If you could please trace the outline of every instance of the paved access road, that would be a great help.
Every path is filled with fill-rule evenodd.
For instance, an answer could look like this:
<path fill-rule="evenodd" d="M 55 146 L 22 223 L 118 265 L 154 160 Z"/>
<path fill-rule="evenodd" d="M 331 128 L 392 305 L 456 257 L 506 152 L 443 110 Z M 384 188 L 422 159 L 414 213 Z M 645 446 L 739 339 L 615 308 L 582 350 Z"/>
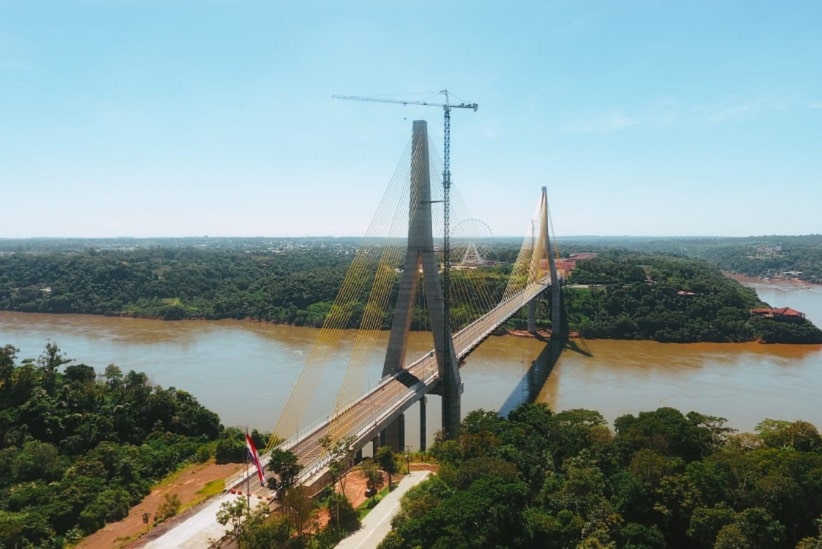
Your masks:
<path fill-rule="evenodd" d="M 363 520 L 361 529 L 339 543 L 335 549 L 370 549 L 377 546 L 391 530 L 391 521 L 400 509 L 400 502 L 403 495 L 412 487 L 426 479 L 432 473 L 428 471 L 413 471 L 402 479 L 395 489 L 387 494 L 369 513 Z"/>

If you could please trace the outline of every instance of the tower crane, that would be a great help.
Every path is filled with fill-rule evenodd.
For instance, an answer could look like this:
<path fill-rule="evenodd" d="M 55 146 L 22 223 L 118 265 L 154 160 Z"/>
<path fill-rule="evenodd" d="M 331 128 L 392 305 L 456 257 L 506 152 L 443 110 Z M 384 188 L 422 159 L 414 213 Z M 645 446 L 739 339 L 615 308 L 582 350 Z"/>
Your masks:
<path fill-rule="evenodd" d="M 450 197 L 451 176 L 450 169 L 450 113 L 453 108 L 478 110 L 478 103 L 451 103 L 448 90 L 443 90 L 439 92 L 445 96 L 445 103 L 422 101 L 357 96 L 332 95 L 332 98 L 338 99 L 390 103 L 406 105 L 413 105 L 439 107 L 443 108 L 444 118 L 443 173 L 444 207 L 444 247 L 445 259 L 447 267 L 449 249 Z"/>
<path fill-rule="evenodd" d="M 464 103 L 454 104 L 450 103 L 448 90 L 443 90 L 439 92 L 445 96 L 445 102 L 441 103 L 421 101 L 355 96 L 332 95 L 332 98 L 338 99 L 390 103 L 406 105 L 413 105 L 439 107 L 443 108 L 444 118 L 443 175 L 443 186 L 446 193 L 450 190 L 450 114 L 451 108 L 472 109 L 475 113 L 478 109 L 478 103 Z"/>
<path fill-rule="evenodd" d="M 443 290 L 445 329 L 449 332 L 446 341 L 450 342 L 450 243 L 450 188 L 451 184 L 450 161 L 450 116 L 452 108 L 471 109 L 476 112 L 478 108 L 478 103 L 451 103 L 448 90 L 441 90 L 441 94 L 445 97 L 444 103 L 409 100 L 354 96 L 331 95 L 336 99 L 376 102 L 437 107 L 442 107 L 444 115 L 443 176 L 444 229 L 443 246 Z M 450 353 L 445 353 L 446 361 L 450 360 Z"/>

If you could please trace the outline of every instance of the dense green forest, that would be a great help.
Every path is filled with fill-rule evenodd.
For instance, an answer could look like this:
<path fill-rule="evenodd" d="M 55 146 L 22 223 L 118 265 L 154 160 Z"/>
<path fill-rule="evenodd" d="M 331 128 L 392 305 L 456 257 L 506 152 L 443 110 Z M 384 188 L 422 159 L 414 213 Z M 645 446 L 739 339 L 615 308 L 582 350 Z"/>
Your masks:
<path fill-rule="evenodd" d="M 756 435 L 732 435 L 718 419 L 666 409 L 617 419 L 611 434 L 597 412 L 573 411 L 554 414 L 539 406 L 525 406 L 504 420 L 485 412 L 471 413 L 457 442 L 438 441 L 433 452 L 444 465 L 440 475 L 413 493 L 385 546 L 567 547 L 579 545 L 593 547 L 812 547 L 822 519 L 822 444 L 815 428 L 807 423 L 764 421 Z M 230 461 L 243 459 L 241 434 L 223 426 L 186 391 L 155 386 L 144 374 L 108 366 L 103 373 L 66 358 L 50 343 L 39 358 L 19 361 L 14 346 L 0 347 L 0 546 L 59 547 L 124 516 L 148 491 L 152 483 L 185 462 L 211 459 Z M 39 312 L 129 315 L 159 318 L 249 318 L 271 322 L 320 326 L 356 253 L 356 242 L 346 240 L 264 241 L 184 239 L 145 244 L 26 242 L 22 245 L 0 245 L 0 309 Z M 573 250 L 594 249 L 599 257 L 579 263 L 561 291 L 570 328 L 589 338 L 652 339 L 669 342 L 712 341 L 820 342 L 822 333 L 809 322 L 796 323 L 751 317 L 750 308 L 763 306 L 753 291 L 722 275 L 721 269 L 756 275 L 781 272 L 787 263 L 754 273 L 769 253 L 795 257 L 787 238 L 780 245 L 751 243 L 762 257 L 752 258 L 697 238 L 699 246 L 675 250 L 652 240 L 621 248 L 581 245 Z M 495 253 L 500 262 L 483 272 L 491 294 L 500 295 L 518 247 L 506 242 Z M 538 318 L 550 319 L 550 303 L 544 301 Z M 510 327 L 524 327 L 524 315 L 512 318 Z M 454 318 L 468 305 L 456 301 Z M 727 266 L 736 256 L 740 262 L 733 270 Z M 811 252 L 807 272 L 814 272 Z"/>
<path fill-rule="evenodd" d="M 728 237 L 672 238 L 628 237 L 615 238 L 593 237 L 585 239 L 560 239 L 559 244 L 563 250 L 586 251 L 604 251 L 616 248 L 651 253 L 674 254 L 706 260 L 723 271 L 763 278 L 784 277 L 795 277 L 811 283 L 822 284 L 822 234 L 795 236 L 757 236 L 732 238 Z"/>
<path fill-rule="evenodd" d="M 594 259 L 579 262 L 569 279 L 563 295 L 571 329 L 578 331 L 583 337 L 596 338 L 656 340 L 663 342 L 735 342 L 757 340 L 764 342 L 822 343 L 822 332 L 807 320 L 793 322 L 752 316 L 749 309 L 765 306 L 752 290 L 725 276 L 716 268 L 704 261 L 668 255 L 611 250 L 601 253 Z"/>
<path fill-rule="evenodd" d="M 357 250 L 354 242 L 329 239 L 280 243 L 275 246 L 265 241 L 218 241 L 218 245 L 183 246 L 178 242 L 172 246 L 143 245 L 139 246 L 79 247 L 74 245 L 62 251 L 42 243 L 40 247 L 12 250 L 0 255 L 0 309 L 29 312 L 128 315 L 172 320 L 192 318 L 207 319 L 249 319 L 288 324 L 320 327 L 328 313 Z M 491 295 L 498 300 L 504 290 L 510 264 L 487 268 L 485 274 Z M 518 249 L 508 244 L 497 248 L 498 255 L 514 260 Z M 358 327 L 366 304 L 364 300 L 350 318 L 349 327 Z M 455 303 L 453 318 L 462 318 L 466 303 Z M 389 327 L 390 311 L 383 314 L 383 328 Z M 466 273 L 454 272 L 453 279 L 458 281 Z"/>
<path fill-rule="evenodd" d="M 348 247 L 304 248 L 271 251 L 260 249 L 250 251 L 229 248 L 162 247 L 34 253 L 11 253 L 0 257 L 0 308 L 30 312 L 130 315 L 169 319 L 198 318 L 250 318 L 281 323 L 309 325 L 320 322 L 335 296 L 352 257 L 353 249 Z"/>
<path fill-rule="evenodd" d="M 472 411 L 463 422 L 458 440 L 436 442 L 431 451 L 443 465 L 437 475 L 407 493 L 389 536 L 379 545 L 384 549 L 415 548 L 571 548 L 791 548 L 810 549 L 822 546 L 822 439 L 814 426 L 805 422 L 762 421 L 755 434 L 734 434 L 721 419 L 690 412 L 685 415 L 670 407 L 615 419 L 613 433 L 598 412 L 577 409 L 553 414 L 545 405 L 525 404 L 503 419 L 494 412 Z"/>
<path fill-rule="evenodd" d="M 0 246 L 0 309 L 30 312 L 123 315 L 168 319 L 250 319 L 278 323 L 320 327 L 327 315 L 357 250 L 355 241 L 317 238 L 309 241 L 250 239 L 184 239 L 168 241 L 90 243 L 68 241 L 61 250 L 54 241 L 25 241 L 21 244 Z M 754 292 L 723 276 L 716 263 L 676 255 L 601 248 L 597 259 L 579 263 L 563 294 L 570 329 L 590 338 L 647 339 L 669 342 L 716 341 L 821 342 L 822 333 L 809 322 L 789 323 L 750 316 L 751 307 L 763 306 Z M 494 247 L 495 264 L 477 270 L 452 272 L 452 282 L 457 285 L 470 275 L 494 301 L 500 299 L 518 249 L 513 242 L 501 240 Z M 464 325 L 478 314 L 471 300 L 476 292 L 452 292 L 451 319 Z M 350 328 L 358 327 L 366 306 L 364 295 L 347 321 Z M 640 239 L 626 239 L 641 248 L 672 247 Z M 509 328 L 523 328 L 526 320 L 523 312 L 509 321 Z M 425 328 L 425 313 L 418 311 L 413 328 Z M 391 311 L 383 311 L 382 328 L 389 328 Z M 551 319 L 548 303 L 543 303 L 540 318 Z"/>
<path fill-rule="evenodd" d="M 124 373 L 115 365 L 109 365 L 102 373 L 64 357 L 57 346 L 49 343 L 40 358 L 17 361 L 17 349 L 10 345 L 0 347 L 0 547 L 60 547 L 100 528 L 107 522 L 124 518 L 131 507 L 148 494 L 152 483 L 187 461 L 204 461 L 221 452 L 224 460 L 243 460 L 243 445 L 238 434 L 224 431 L 217 415 L 201 406 L 192 395 L 182 390 L 156 386 L 142 373 L 131 371 Z"/>

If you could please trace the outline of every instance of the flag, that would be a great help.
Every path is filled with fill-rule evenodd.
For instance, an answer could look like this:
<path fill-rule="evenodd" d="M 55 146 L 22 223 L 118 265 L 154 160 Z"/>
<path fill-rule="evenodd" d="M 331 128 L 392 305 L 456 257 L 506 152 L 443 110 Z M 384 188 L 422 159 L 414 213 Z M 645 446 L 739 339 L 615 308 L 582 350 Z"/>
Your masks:
<path fill-rule="evenodd" d="M 258 476 L 262 486 L 265 487 L 265 482 L 264 478 L 263 467 L 252 439 L 247 432 L 246 434 L 246 448 L 248 452 L 250 460 L 252 461 L 255 466 L 257 470 Z"/>

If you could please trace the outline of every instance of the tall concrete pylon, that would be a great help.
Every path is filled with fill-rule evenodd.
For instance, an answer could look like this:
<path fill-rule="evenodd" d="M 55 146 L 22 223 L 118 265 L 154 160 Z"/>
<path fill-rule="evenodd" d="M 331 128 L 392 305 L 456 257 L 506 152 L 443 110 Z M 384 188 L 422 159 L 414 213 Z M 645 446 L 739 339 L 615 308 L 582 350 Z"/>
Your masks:
<path fill-rule="evenodd" d="M 559 279 L 554 258 L 555 254 L 555 249 L 551 242 L 550 227 L 548 216 L 549 209 L 547 199 L 547 189 L 543 185 L 541 196 L 541 205 L 540 209 L 542 213 L 541 225 L 544 225 L 545 245 L 547 250 L 547 254 L 552 290 L 552 339 L 557 337 L 562 338 L 567 337 L 567 327 L 562 324 L 561 305 L 561 282 Z"/>
<path fill-rule="evenodd" d="M 447 438 L 454 438 L 458 431 L 461 418 L 460 402 L 461 384 L 459 368 L 449 327 L 445 325 L 445 306 L 433 241 L 427 121 L 413 121 L 410 184 L 408 242 L 383 370 L 383 376 L 396 374 L 402 370 L 405 363 L 408 336 L 416 303 L 421 270 L 424 285 L 426 301 L 432 330 L 440 380 L 438 391 L 442 398 L 442 430 Z"/>
<path fill-rule="evenodd" d="M 543 186 L 542 189 L 539 209 L 538 232 L 535 238 L 529 277 L 536 279 L 541 277 L 542 270 L 541 265 L 544 260 L 547 264 L 550 275 L 552 307 L 551 323 L 552 331 L 552 338 L 565 338 L 568 334 L 567 326 L 563 325 L 561 311 L 561 283 L 559 279 L 554 256 L 556 251 L 551 241 L 549 217 L 548 216 L 547 188 Z M 528 303 L 528 330 L 533 333 L 537 331 L 536 318 L 536 300 Z"/>

